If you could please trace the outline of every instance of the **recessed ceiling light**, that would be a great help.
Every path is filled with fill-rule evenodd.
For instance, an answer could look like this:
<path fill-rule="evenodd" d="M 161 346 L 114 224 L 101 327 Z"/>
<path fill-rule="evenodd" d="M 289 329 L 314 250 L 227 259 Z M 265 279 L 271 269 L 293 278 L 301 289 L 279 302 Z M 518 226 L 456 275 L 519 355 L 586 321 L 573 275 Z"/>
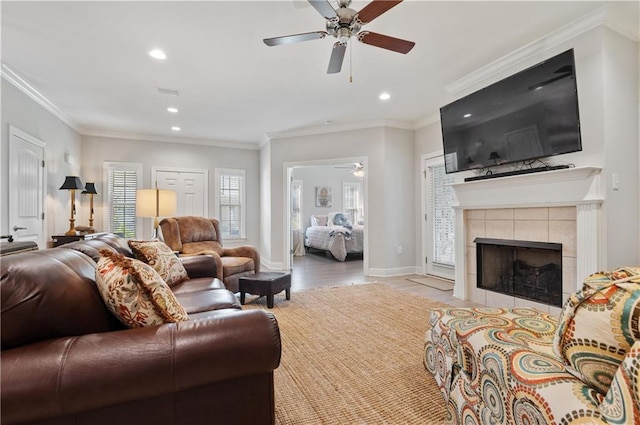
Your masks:
<path fill-rule="evenodd" d="M 471 113 L 467 113 L 462 116 L 465 118 L 467 118 L 472 116 L 472 115 Z"/>
<path fill-rule="evenodd" d="M 380 100 L 389 100 L 391 96 L 389 93 L 383 92 L 385 93 L 380 94 L 379 97 Z"/>
<path fill-rule="evenodd" d="M 148 52 L 148 54 L 152 57 L 159 60 L 165 60 L 167 57 L 165 53 L 162 50 L 158 49 L 154 49 Z"/>
<path fill-rule="evenodd" d="M 167 110 L 168 112 L 173 113 L 177 113 L 178 111 L 178 109 L 174 107 L 168 107 Z"/>
<path fill-rule="evenodd" d="M 180 131 L 181 129 L 181 128 L 177 126 L 173 126 L 172 125 L 171 130 L 176 131 Z"/>

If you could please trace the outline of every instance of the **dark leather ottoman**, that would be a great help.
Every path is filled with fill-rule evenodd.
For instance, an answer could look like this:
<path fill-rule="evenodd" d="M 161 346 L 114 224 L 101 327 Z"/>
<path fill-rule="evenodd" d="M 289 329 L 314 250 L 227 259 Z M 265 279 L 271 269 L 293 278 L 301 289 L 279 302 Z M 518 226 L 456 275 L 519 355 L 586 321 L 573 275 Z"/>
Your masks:
<path fill-rule="evenodd" d="M 274 272 L 261 272 L 239 278 L 240 301 L 243 306 L 245 303 L 245 293 L 260 296 L 267 296 L 267 308 L 273 308 L 274 302 L 274 295 L 284 290 L 286 295 L 286 299 L 290 301 L 291 275 L 288 273 Z"/>

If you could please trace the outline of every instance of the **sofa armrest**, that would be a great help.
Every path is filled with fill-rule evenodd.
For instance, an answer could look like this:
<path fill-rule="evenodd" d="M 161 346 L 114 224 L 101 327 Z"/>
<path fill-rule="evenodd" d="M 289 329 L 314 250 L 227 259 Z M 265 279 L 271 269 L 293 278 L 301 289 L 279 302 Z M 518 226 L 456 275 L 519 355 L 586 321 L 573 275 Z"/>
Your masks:
<path fill-rule="evenodd" d="M 214 257 L 210 255 L 197 255 L 193 256 L 181 256 L 180 259 L 190 278 L 211 277 L 217 277 L 217 272 L 219 268 Z"/>
<path fill-rule="evenodd" d="M 47 419 L 174 393 L 214 383 L 255 375 L 270 373 L 279 365 L 281 352 L 280 337 L 277 321 L 271 313 L 260 310 L 219 312 L 206 318 L 172 324 L 56 339 L 33 344 L 2 352 L 1 376 L 2 422 L 7 424 Z"/>
<path fill-rule="evenodd" d="M 227 248 L 223 248 L 222 256 L 245 257 L 252 258 L 254 262 L 255 268 L 255 273 L 260 272 L 260 256 L 258 252 L 254 247 L 250 246 L 238 246 L 240 247 Z"/>

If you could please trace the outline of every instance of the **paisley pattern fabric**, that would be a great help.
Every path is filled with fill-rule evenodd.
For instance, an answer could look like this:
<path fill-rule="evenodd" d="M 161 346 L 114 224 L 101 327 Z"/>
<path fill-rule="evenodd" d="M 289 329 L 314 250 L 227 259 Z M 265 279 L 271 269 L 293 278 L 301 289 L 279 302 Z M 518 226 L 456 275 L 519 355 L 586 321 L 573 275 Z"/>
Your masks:
<path fill-rule="evenodd" d="M 586 279 L 582 290 L 571 295 L 564 307 L 559 322 L 558 330 L 554 340 L 554 352 L 577 377 L 602 394 L 606 394 L 620 364 L 634 342 L 640 339 L 640 268 L 626 267 L 610 272 L 600 272 L 593 274 Z"/>
<path fill-rule="evenodd" d="M 640 342 L 628 349 L 623 365 L 617 369 L 609 392 L 604 395 L 569 371 L 563 359 L 554 353 L 554 340 L 558 332 L 559 320 L 535 308 L 441 308 L 432 310 L 430 318 L 430 329 L 426 332 L 424 347 L 424 365 L 434 376 L 447 404 L 446 424 L 514 424 L 519 425 L 540 424 L 625 424 L 640 423 Z M 623 313 L 620 320 L 625 320 Z"/>
<path fill-rule="evenodd" d="M 129 240 L 128 243 L 132 251 L 137 259 L 151 266 L 160 275 L 167 285 L 172 286 L 182 282 L 189 278 L 187 272 L 182 263 L 170 248 L 164 242 L 156 240 L 150 241 L 139 241 Z"/>
<path fill-rule="evenodd" d="M 636 341 L 621 364 L 614 377 L 608 393 L 600 405 L 600 410 L 604 418 L 611 424 L 640 424 L 640 341 Z"/>
<path fill-rule="evenodd" d="M 128 258 L 107 249 L 101 249 L 96 269 L 96 284 L 101 295 L 110 311 L 126 326 L 130 328 L 152 326 L 170 322 L 185 321 L 189 319 L 187 313 L 177 300 L 173 293 L 155 270 L 148 265 L 138 260 Z"/>

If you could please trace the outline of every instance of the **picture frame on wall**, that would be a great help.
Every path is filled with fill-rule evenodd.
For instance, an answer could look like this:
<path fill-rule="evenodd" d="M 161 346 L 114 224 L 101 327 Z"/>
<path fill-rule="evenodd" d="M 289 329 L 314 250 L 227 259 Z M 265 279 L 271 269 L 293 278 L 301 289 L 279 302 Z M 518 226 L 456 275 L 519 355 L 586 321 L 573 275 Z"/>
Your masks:
<path fill-rule="evenodd" d="M 323 186 L 316 186 L 316 207 L 332 207 L 331 187 Z"/>

